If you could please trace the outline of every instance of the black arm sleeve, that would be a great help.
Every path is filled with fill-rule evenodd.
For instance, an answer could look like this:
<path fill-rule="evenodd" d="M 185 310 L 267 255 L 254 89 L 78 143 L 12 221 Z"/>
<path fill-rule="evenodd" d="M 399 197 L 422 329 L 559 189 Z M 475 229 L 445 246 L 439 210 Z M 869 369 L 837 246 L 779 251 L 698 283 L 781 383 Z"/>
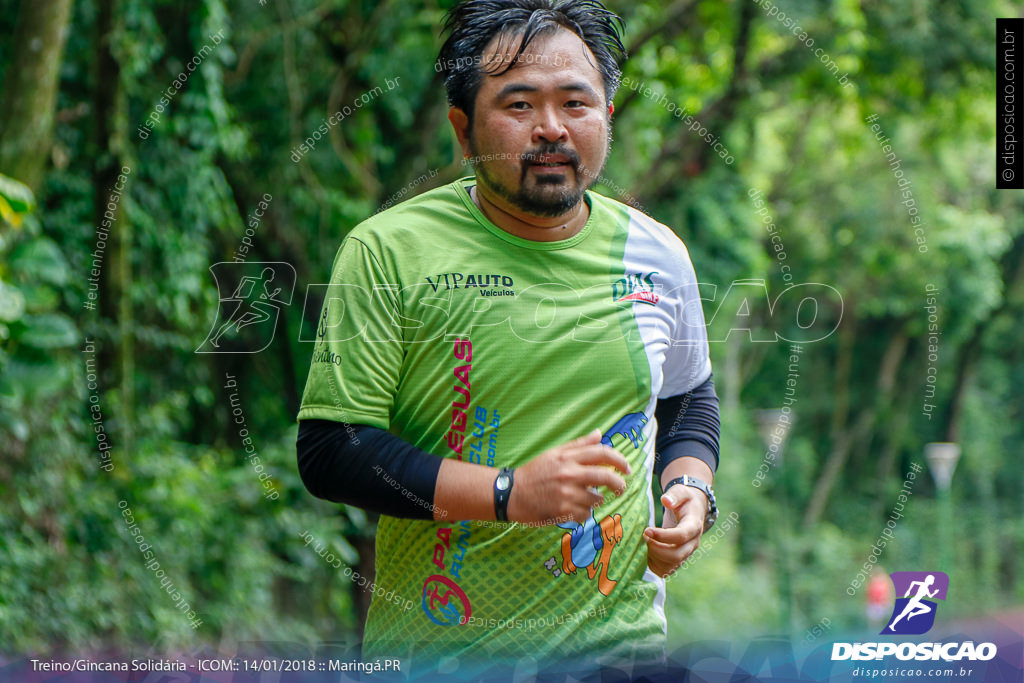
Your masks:
<path fill-rule="evenodd" d="M 658 400 L 655 410 L 657 424 L 655 474 L 659 479 L 666 466 L 672 461 L 682 457 L 695 457 L 705 462 L 713 472 L 718 469 L 720 426 L 718 397 L 715 392 L 713 380 L 710 376 L 703 384 L 686 393 Z"/>
<path fill-rule="evenodd" d="M 352 425 L 326 420 L 304 420 L 300 422 L 297 442 L 297 457 L 300 476 L 307 489 L 316 497 L 356 506 L 390 516 L 417 519 L 433 519 L 434 490 L 442 458 L 426 452 L 380 428 L 364 425 Z"/>

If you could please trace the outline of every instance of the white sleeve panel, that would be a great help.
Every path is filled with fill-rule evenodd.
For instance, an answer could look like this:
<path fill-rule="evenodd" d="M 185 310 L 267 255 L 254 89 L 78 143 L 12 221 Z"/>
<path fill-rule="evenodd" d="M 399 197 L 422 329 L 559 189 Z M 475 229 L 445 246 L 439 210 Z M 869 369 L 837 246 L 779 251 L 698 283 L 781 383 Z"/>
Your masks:
<path fill-rule="evenodd" d="M 625 275 L 642 281 L 645 277 L 654 282 L 659 300 L 652 306 L 639 302 L 634 303 L 636 317 L 651 368 L 652 390 L 656 397 L 663 398 L 688 392 L 706 381 L 711 373 L 706 327 L 695 272 L 684 244 L 672 230 L 641 212 L 629 208 L 630 220 L 624 260 Z"/>

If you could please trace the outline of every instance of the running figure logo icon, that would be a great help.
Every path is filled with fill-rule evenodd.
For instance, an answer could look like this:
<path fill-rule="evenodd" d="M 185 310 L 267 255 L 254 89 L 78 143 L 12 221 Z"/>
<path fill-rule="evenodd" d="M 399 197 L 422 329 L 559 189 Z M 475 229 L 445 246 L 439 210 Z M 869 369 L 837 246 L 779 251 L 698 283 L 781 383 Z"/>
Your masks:
<path fill-rule="evenodd" d="M 932 628 L 937 610 L 937 603 L 933 600 L 945 600 L 949 583 L 949 576 L 942 572 L 894 572 L 890 574 L 897 596 L 902 595 L 896 599 L 892 614 L 888 624 L 879 635 L 917 635 L 924 634 Z"/>
<path fill-rule="evenodd" d="M 208 335 L 195 353 L 257 353 L 268 347 L 272 342 L 281 310 L 290 304 L 296 281 L 296 272 L 290 264 L 282 262 L 220 262 L 212 265 L 209 269 L 217 286 L 219 301 L 218 315 Z"/>

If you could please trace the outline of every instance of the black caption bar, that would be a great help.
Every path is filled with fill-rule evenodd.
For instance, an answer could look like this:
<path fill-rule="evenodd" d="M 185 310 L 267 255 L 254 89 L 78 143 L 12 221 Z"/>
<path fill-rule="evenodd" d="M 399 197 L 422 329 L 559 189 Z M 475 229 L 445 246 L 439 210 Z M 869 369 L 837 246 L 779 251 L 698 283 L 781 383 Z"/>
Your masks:
<path fill-rule="evenodd" d="M 1024 189 L 1024 129 L 1021 124 L 1024 119 L 1024 78 L 1021 73 L 1024 68 L 1024 18 L 997 18 L 996 37 L 997 66 L 996 119 L 996 189 Z M 1018 102 L 1018 95 L 1023 99 Z"/>

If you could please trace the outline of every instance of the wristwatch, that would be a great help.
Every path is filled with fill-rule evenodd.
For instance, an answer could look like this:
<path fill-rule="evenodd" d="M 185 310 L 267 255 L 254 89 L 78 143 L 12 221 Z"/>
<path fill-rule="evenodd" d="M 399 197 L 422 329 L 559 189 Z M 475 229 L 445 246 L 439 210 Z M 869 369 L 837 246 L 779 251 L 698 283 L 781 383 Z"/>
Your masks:
<path fill-rule="evenodd" d="M 698 489 L 706 495 L 708 503 L 708 508 L 706 513 L 703 531 L 706 532 L 714 525 L 718 515 L 718 510 L 713 490 L 710 486 L 701 479 L 687 475 L 683 475 L 670 481 L 663 489 L 667 492 L 673 485 L 680 484 Z"/>
<path fill-rule="evenodd" d="M 514 482 L 513 469 L 506 467 L 501 469 L 494 482 L 494 495 L 495 515 L 497 521 L 508 521 L 507 511 L 511 489 Z"/>

